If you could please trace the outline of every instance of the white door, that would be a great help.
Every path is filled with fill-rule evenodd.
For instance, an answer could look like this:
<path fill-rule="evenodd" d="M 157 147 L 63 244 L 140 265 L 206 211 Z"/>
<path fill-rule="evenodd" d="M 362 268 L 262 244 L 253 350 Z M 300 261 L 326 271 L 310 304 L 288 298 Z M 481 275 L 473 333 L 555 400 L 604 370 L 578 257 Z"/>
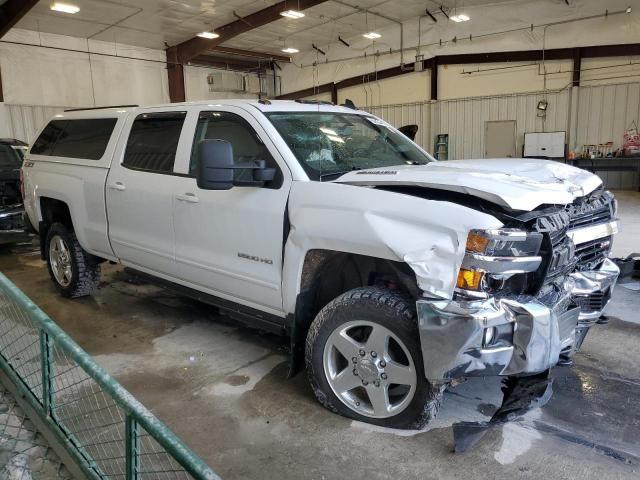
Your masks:
<path fill-rule="evenodd" d="M 172 215 L 174 198 L 173 191 L 175 186 L 174 165 L 186 116 L 185 111 L 150 111 L 130 120 L 124 132 L 131 131 L 120 140 L 125 145 L 123 157 L 114 161 L 106 181 L 106 196 L 109 225 L 109 237 L 116 256 L 124 263 L 167 275 L 175 274 L 173 219 Z"/>
<path fill-rule="evenodd" d="M 510 158 L 517 157 L 516 144 L 516 120 L 508 120 L 506 121 L 485 121 L 485 158 Z"/>
<path fill-rule="evenodd" d="M 285 214 L 291 182 L 290 172 L 258 122 L 244 110 L 233 107 L 212 107 L 212 109 L 195 113 L 191 130 L 193 137 L 191 156 L 183 177 L 176 177 L 174 221 L 176 243 L 175 256 L 180 278 L 215 295 L 278 314 L 282 314 L 282 259 L 285 228 Z M 232 143 L 235 163 L 243 163 L 264 160 L 277 171 L 275 179 L 262 187 L 235 186 L 229 190 L 202 190 L 197 187 L 195 175 L 198 158 L 198 142 L 205 139 L 222 139 Z M 237 171 L 237 175 L 252 176 L 251 171 Z"/>

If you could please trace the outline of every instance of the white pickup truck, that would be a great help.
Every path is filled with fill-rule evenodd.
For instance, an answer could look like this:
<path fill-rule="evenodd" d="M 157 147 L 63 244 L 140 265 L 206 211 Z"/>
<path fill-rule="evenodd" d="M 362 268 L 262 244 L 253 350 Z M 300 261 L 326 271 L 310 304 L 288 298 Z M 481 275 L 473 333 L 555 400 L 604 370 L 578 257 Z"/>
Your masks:
<path fill-rule="evenodd" d="M 178 291 L 209 303 L 252 326 L 290 336 L 292 372 L 304 360 L 317 400 L 336 413 L 387 427 L 420 428 L 435 414 L 444 388 L 454 380 L 472 376 L 524 376 L 546 371 L 562 360 L 568 362 L 608 302 L 619 270 L 607 257 L 616 228 L 616 202 L 594 174 L 555 162 L 522 159 L 437 161 L 393 127 L 365 111 L 318 103 L 286 101 L 213 101 L 146 107 L 120 107 L 63 112 L 45 125 L 27 155 L 23 169 L 26 211 L 41 237 L 42 253 L 60 293 L 70 298 L 90 294 L 98 288 L 101 261 L 118 262 L 173 286 Z"/>

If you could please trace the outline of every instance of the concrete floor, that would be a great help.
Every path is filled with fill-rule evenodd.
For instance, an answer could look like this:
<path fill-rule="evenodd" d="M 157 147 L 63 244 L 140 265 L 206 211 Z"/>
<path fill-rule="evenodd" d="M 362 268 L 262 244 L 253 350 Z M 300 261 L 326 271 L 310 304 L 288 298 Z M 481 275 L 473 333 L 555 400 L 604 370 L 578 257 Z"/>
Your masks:
<path fill-rule="evenodd" d="M 501 400 L 497 379 L 473 379 L 449 391 L 437 420 L 425 431 L 391 431 L 355 422 L 328 412 L 316 402 L 304 374 L 286 380 L 286 341 L 239 327 L 216 313 L 213 309 L 134 279 L 119 267 L 106 266 L 103 286 L 95 297 L 69 301 L 58 296 L 37 253 L 25 248 L 0 253 L 0 268 L 87 351 L 225 478 L 308 479 L 367 478 L 475 479 L 480 478 L 511 479 L 595 479 L 640 478 L 640 334 L 640 292 L 618 286 L 615 292 L 610 325 L 593 327 L 573 368 L 554 368 L 554 396 L 546 406 L 529 413 L 520 420 L 491 430 L 472 451 L 459 455 L 452 454 L 452 423 L 462 420 L 487 420 Z M 635 249 L 640 229 L 640 194 L 624 192 L 619 196 L 623 233 L 615 240 L 615 255 L 624 255 Z"/>

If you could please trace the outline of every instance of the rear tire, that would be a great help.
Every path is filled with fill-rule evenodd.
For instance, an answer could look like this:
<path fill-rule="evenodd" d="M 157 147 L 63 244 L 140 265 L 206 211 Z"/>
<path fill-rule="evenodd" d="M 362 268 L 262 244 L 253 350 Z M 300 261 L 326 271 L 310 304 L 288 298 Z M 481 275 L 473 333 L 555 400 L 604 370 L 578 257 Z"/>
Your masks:
<path fill-rule="evenodd" d="M 100 278 L 100 264 L 89 254 L 83 250 L 78 241 L 74 232 L 61 223 L 53 223 L 47 233 L 44 248 L 49 274 L 63 297 L 76 298 L 93 294 L 98 289 Z"/>
<path fill-rule="evenodd" d="M 325 407 L 334 412 L 353 419 L 385 427 L 405 429 L 422 429 L 436 414 L 442 399 L 442 390 L 433 387 L 425 377 L 418 332 L 414 302 L 402 295 L 384 288 L 374 287 L 364 287 L 351 290 L 336 298 L 323 308 L 313 322 L 307 335 L 305 356 L 308 376 L 316 397 Z"/>

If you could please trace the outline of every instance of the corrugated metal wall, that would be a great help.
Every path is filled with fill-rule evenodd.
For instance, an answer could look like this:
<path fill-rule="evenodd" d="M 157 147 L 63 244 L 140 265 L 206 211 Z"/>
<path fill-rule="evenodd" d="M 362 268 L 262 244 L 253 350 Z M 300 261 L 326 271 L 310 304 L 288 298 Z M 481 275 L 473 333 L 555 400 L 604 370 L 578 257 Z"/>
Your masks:
<path fill-rule="evenodd" d="M 449 159 L 485 158 L 485 121 L 515 120 L 517 132 L 517 152 L 521 152 L 525 132 L 568 130 L 569 106 L 569 94 L 567 90 L 559 92 L 514 95 L 441 101 L 435 103 L 433 134 L 449 134 Z M 538 116 L 537 103 L 545 98 L 548 103 L 546 120 Z"/>
<path fill-rule="evenodd" d="M 580 87 L 578 95 L 577 126 L 575 147 L 581 149 L 583 145 L 613 142 L 616 148 L 622 145 L 624 131 L 634 122 L 640 122 L 640 83 L 586 87 Z"/>
<path fill-rule="evenodd" d="M 4 114 L 0 118 L 4 118 L 3 124 L 0 128 L 3 137 L 14 138 L 30 143 L 34 140 L 34 136 L 44 124 L 54 115 L 64 110 L 67 107 L 42 106 L 20 105 L 15 105 L 3 104 Z"/>
<path fill-rule="evenodd" d="M 412 124 L 416 124 L 419 127 L 416 138 L 416 143 L 428 149 L 432 142 L 431 138 L 431 103 L 413 103 L 409 104 L 394 105 L 375 107 L 369 107 L 367 110 L 371 113 L 382 118 L 394 126 L 399 127 Z"/>
<path fill-rule="evenodd" d="M 525 132 L 568 130 L 570 95 L 568 90 L 558 92 L 538 93 L 488 97 L 470 98 L 419 103 L 369 107 L 367 110 L 397 127 L 412 123 L 419 125 L 417 143 L 431 151 L 435 134 L 449 134 L 449 159 L 476 158 L 483 158 L 485 150 L 485 121 L 516 120 L 517 136 L 517 147 L 520 152 Z M 537 103 L 545 98 L 549 105 L 545 121 L 538 116 Z"/>

